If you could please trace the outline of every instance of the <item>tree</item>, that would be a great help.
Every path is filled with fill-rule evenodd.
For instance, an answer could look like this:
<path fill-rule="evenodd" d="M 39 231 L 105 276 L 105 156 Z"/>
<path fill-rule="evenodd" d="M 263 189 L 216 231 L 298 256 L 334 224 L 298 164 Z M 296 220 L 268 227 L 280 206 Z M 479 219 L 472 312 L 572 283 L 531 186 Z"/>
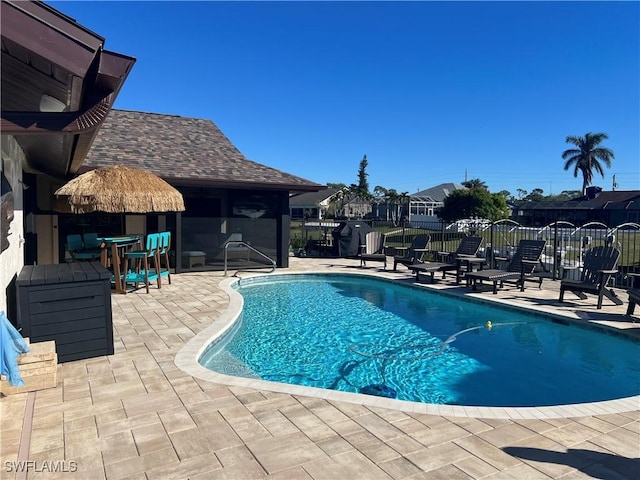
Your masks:
<path fill-rule="evenodd" d="M 333 217 L 336 218 L 345 217 L 345 204 L 349 199 L 351 190 L 343 184 L 328 184 L 329 186 L 334 185 L 330 188 L 340 188 L 331 198 L 329 202 L 330 208 L 333 212 Z"/>
<path fill-rule="evenodd" d="M 491 193 L 482 187 L 468 190 L 455 190 L 444 199 L 444 205 L 437 214 L 444 222 L 451 222 L 462 219 L 477 218 L 487 219 L 493 221 L 508 217 L 508 210 L 505 197 L 499 193 Z"/>
<path fill-rule="evenodd" d="M 378 208 L 381 203 L 386 203 L 386 220 L 389 220 L 389 209 L 388 194 L 388 190 L 381 186 L 376 186 L 373 191 L 373 197 L 376 204 L 376 217 L 379 217 L 379 213 Z"/>
<path fill-rule="evenodd" d="M 539 188 L 534 188 L 524 199 L 525 201 L 530 202 L 538 202 L 544 200 L 543 190 Z"/>
<path fill-rule="evenodd" d="M 483 189 L 488 190 L 486 183 L 481 180 L 476 178 L 477 179 L 473 179 L 463 182 L 462 185 L 471 190 L 478 189 Z"/>
<path fill-rule="evenodd" d="M 386 189 L 380 186 L 376 186 L 374 190 L 374 195 L 378 198 L 386 203 L 386 219 L 389 220 L 389 216 L 391 216 L 391 220 L 396 227 L 399 223 L 402 216 L 403 207 L 408 201 L 410 197 L 409 192 L 403 192 L 399 193 L 394 189 Z"/>
<path fill-rule="evenodd" d="M 567 149 L 562 153 L 562 157 L 565 161 L 564 170 L 568 170 L 572 165 L 574 168 L 573 176 L 578 177 L 578 172 L 582 173 L 583 179 L 582 192 L 585 196 L 587 187 L 592 184 L 594 171 L 599 172 L 604 179 L 604 171 L 601 162 L 609 168 L 611 167 L 611 160 L 615 158 L 613 151 L 605 147 L 599 146 L 603 140 L 608 139 L 608 135 L 604 133 L 595 133 L 588 132 L 584 137 L 576 136 L 566 136 L 566 143 L 574 144 L 577 148 Z"/>
<path fill-rule="evenodd" d="M 410 200 L 410 196 L 409 192 L 405 191 L 398 194 L 398 200 L 396 204 L 396 216 L 395 225 L 398 225 L 402 218 L 402 214 L 405 204 L 408 204 Z"/>
<path fill-rule="evenodd" d="M 367 200 L 372 198 L 371 194 L 369 191 L 369 186 L 367 178 L 368 174 L 366 170 L 368 163 L 366 154 L 365 154 L 359 165 L 358 174 L 358 184 L 351 187 L 355 187 L 355 194 L 362 200 Z"/>

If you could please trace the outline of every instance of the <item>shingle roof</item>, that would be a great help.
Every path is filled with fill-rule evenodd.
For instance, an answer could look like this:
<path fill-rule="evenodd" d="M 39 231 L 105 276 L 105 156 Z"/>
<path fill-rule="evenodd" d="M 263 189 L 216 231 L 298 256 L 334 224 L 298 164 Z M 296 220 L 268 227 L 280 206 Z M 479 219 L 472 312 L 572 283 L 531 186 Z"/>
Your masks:
<path fill-rule="evenodd" d="M 313 205 L 323 201 L 332 196 L 339 191 L 339 189 L 333 188 L 328 188 L 323 190 L 315 192 L 311 192 L 294 195 L 289 198 L 289 206 L 300 206 Z"/>
<path fill-rule="evenodd" d="M 465 189 L 465 187 L 459 184 L 451 183 L 444 183 L 425 190 L 420 191 L 411 195 L 411 197 L 427 197 L 431 198 L 434 202 L 443 202 L 446 197 L 451 193 L 456 190 Z"/>
<path fill-rule="evenodd" d="M 589 199 L 585 197 L 580 197 L 576 199 L 564 201 L 543 201 L 527 203 L 519 207 L 521 210 L 538 209 L 570 209 L 574 210 L 581 209 L 595 210 L 604 209 L 637 209 L 640 204 L 640 191 L 637 190 L 633 191 L 604 191 L 598 194 L 597 198 Z"/>
<path fill-rule="evenodd" d="M 147 170 L 176 185 L 209 185 L 219 187 L 253 187 L 299 191 L 317 191 L 326 187 L 300 177 L 248 160 L 218 128 L 211 120 L 114 109 L 110 113 L 94 141 L 81 170 L 119 164 Z"/>

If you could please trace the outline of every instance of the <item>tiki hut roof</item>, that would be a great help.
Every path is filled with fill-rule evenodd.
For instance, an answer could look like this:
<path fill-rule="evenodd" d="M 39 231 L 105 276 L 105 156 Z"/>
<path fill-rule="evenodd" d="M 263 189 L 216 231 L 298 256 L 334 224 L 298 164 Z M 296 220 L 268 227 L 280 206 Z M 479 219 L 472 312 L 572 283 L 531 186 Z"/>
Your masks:
<path fill-rule="evenodd" d="M 182 194 L 169 184 L 151 172 L 125 166 L 110 166 L 95 169 L 87 172 L 71 180 L 55 192 L 56 200 L 56 209 L 61 212 L 86 213 L 97 211 L 112 213 L 141 213 L 181 211 L 185 210 Z"/>

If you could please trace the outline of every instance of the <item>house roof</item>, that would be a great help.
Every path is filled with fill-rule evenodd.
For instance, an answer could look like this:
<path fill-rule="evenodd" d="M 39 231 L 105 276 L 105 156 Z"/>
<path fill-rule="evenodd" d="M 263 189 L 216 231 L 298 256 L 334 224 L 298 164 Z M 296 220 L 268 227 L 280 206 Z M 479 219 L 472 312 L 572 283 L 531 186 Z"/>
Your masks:
<path fill-rule="evenodd" d="M 301 206 L 316 205 L 332 196 L 336 193 L 340 191 L 340 189 L 332 188 L 328 188 L 315 192 L 310 192 L 298 194 L 294 195 L 289 198 L 289 206 L 292 207 Z"/>
<path fill-rule="evenodd" d="M 550 201 L 530 202 L 518 207 L 522 210 L 561 209 L 579 210 L 622 209 L 636 209 L 640 208 L 640 189 L 633 191 L 601 191 L 595 198 L 589 199 L 585 197 L 580 197 L 576 199 L 565 201 Z"/>
<path fill-rule="evenodd" d="M 297 191 L 317 191 L 326 187 L 305 179 L 247 159 L 211 120 L 170 115 L 113 109 L 99 132 L 81 170 L 117 164 L 140 168 L 154 173 L 174 185 L 209 186 L 232 188 L 255 188 Z"/>
<path fill-rule="evenodd" d="M 425 190 L 420 191 L 411 195 L 411 199 L 422 199 L 420 200 L 430 199 L 435 202 L 443 202 L 446 197 L 451 193 L 456 190 L 465 189 L 464 185 L 453 183 L 444 183 Z"/>
<path fill-rule="evenodd" d="M 120 90 L 135 62 L 134 58 L 104 50 L 104 39 L 53 8 L 41 2 L 32 2 L 3 0 L 1 4 L 2 96 L 2 117 L 0 128 L 3 134 L 12 135 L 25 153 L 25 170 L 35 173 L 44 173 L 60 179 L 77 172 L 99 128 L 111 109 Z"/>

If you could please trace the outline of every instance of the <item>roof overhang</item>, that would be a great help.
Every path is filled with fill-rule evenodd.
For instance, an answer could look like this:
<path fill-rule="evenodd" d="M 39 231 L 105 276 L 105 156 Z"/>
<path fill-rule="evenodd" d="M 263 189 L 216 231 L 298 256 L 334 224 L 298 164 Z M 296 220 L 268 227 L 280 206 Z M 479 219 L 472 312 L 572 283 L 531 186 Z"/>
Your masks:
<path fill-rule="evenodd" d="M 121 88 L 135 62 L 134 58 L 104 50 L 104 39 L 63 14 L 41 2 L 30 2 L 3 0 L 1 4 L 2 98 L 2 117 L 0 127 L 1 134 L 13 136 L 25 153 L 26 163 L 23 168 L 30 173 L 43 173 L 59 178 L 65 178 L 78 171 L 100 127 L 108 115 Z"/>
<path fill-rule="evenodd" d="M 314 192 L 322 190 L 327 187 L 323 185 L 307 184 L 290 184 L 278 183 L 256 182 L 248 182 L 240 179 L 237 181 L 221 180 L 217 180 L 209 178 L 196 179 L 174 178 L 160 175 L 163 179 L 173 186 L 221 188 L 236 189 L 269 190 L 276 191 L 286 191 L 295 193 Z M 83 172 L 84 166 L 81 170 Z"/>

